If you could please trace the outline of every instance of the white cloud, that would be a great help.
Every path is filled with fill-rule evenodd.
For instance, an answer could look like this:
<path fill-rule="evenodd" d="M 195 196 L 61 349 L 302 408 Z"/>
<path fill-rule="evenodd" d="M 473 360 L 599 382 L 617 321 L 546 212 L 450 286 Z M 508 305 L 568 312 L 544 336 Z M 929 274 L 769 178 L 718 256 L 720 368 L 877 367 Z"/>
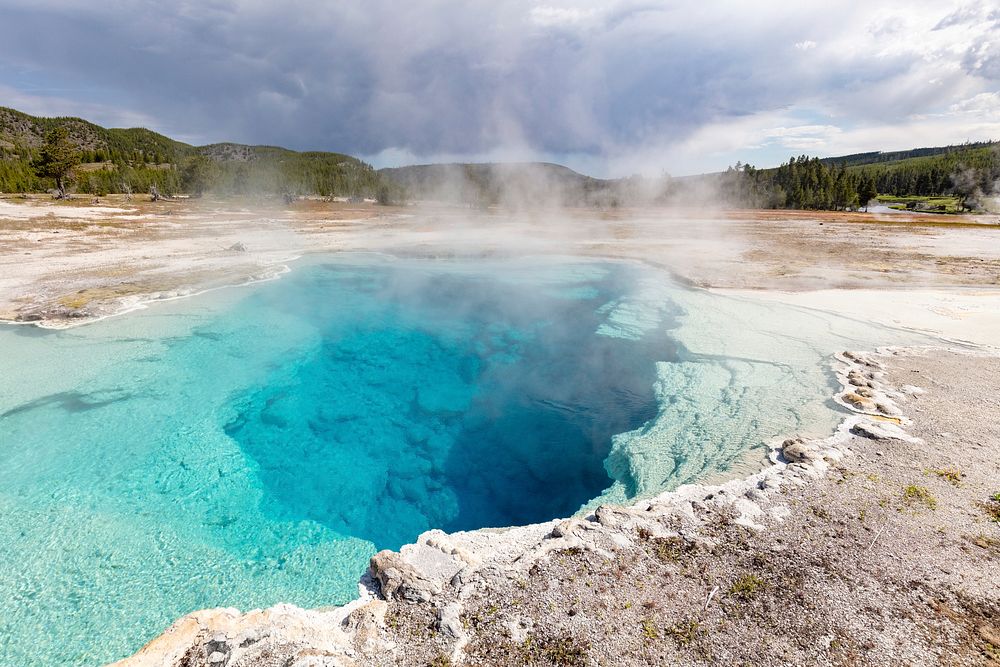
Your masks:
<path fill-rule="evenodd" d="M 963 26 L 981 20 L 985 14 L 984 8 L 981 2 L 974 2 L 960 6 L 951 13 L 940 20 L 931 30 L 938 31 L 957 26 Z"/>
<path fill-rule="evenodd" d="M 817 47 L 817 42 L 810 40 L 807 40 L 798 42 L 794 43 L 794 48 L 801 51 L 807 51 L 813 49 Z"/>
<path fill-rule="evenodd" d="M 543 5 L 531 9 L 529 15 L 531 23 L 541 27 L 558 27 L 575 26 L 592 21 L 597 14 L 597 10 L 593 8 L 567 7 L 569 8 L 547 6 Z"/>
<path fill-rule="evenodd" d="M 799 125 L 791 127 L 779 127 L 766 129 L 761 133 L 761 137 L 765 143 L 772 141 L 783 147 L 800 150 L 821 150 L 827 147 L 834 137 L 842 132 L 839 127 L 831 125 Z"/>
<path fill-rule="evenodd" d="M 1000 118 L 1000 92 L 984 92 L 968 99 L 963 100 L 949 107 L 949 111 L 953 114 L 968 114 L 989 116 L 995 119 Z"/>

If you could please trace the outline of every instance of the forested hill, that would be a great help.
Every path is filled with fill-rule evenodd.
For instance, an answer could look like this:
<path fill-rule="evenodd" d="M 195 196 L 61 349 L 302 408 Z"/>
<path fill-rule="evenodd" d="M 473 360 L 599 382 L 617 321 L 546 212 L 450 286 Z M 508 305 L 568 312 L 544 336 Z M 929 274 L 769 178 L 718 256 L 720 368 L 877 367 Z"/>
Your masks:
<path fill-rule="evenodd" d="M 607 206 L 658 203 L 696 204 L 706 201 L 740 207 L 844 210 L 861 208 L 876 195 L 931 197 L 950 196 L 948 204 L 916 202 L 917 206 L 953 211 L 978 209 L 985 195 L 993 194 L 1000 176 L 1000 143 L 981 142 L 958 145 L 889 152 L 874 152 L 827 158 L 798 156 L 777 167 L 760 169 L 741 163 L 723 173 L 673 179 L 595 179 L 557 164 L 539 163 L 505 164 L 450 164 L 420 165 L 379 170 L 380 176 L 414 199 L 460 202 L 471 205 L 522 204 L 533 205 L 539 203 L 578 206 Z"/>
<path fill-rule="evenodd" d="M 850 171 L 868 174 L 873 177 L 879 192 L 902 196 L 910 195 L 927 196 L 954 194 L 959 196 L 972 195 L 976 192 L 990 194 L 996 187 L 996 182 L 1000 177 L 1000 142 L 984 142 L 937 148 L 930 148 L 880 154 L 884 156 L 901 156 L 895 159 L 887 159 L 854 164 L 846 163 Z M 839 164 L 833 158 L 826 163 Z"/>
<path fill-rule="evenodd" d="M 672 189 L 675 196 L 691 190 L 692 184 L 709 184 L 717 188 L 722 200 L 731 205 L 759 208 L 850 209 L 864 206 L 876 194 L 894 197 L 920 210 L 940 212 L 976 211 L 993 202 L 1000 186 L 1000 145 L 994 141 L 970 144 L 885 153 L 870 153 L 823 159 L 805 156 L 794 157 L 778 167 L 761 169 L 739 163 L 725 172 L 683 180 Z"/>
<path fill-rule="evenodd" d="M 326 152 L 299 152 L 277 147 L 225 143 L 196 147 L 143 128 L 108 129 L 79 118 L 41 118 L 0 106 L 0 192 L 26 192 L 47 190 L 53 187 L 53 179 L 37 176 L 35 167 L 47 136 L 54 130 L 61 131 L 74 150 L 75 163 L 70 179 L 75 191 L 98 194 L 117 192 L 146 192 L 154 185 L 163 193 L 213 191 L 232 194 L 279 193 L 360 196 L 377 195 L 379 180 L 377 174 L 369 165 L 349 155 Z"/>
<path fill-rule="evenodd" d="M 47 118 L 33 116 L 8 108 L 0 107 L 0 149 L 8 156 L 27 153 L 40 149 L 48 132 L 57 128 L 65 129 L 69 139 L 81 151 L 83 162 L 95 162 L 107 160 L 142 161 L 149 163 L 175 162 L 196 152 L 194 147 L 143 128 L 119 129 L 108 129 L 79 118 L 69 117 Z"/>
<path fill-rule="evenodd" d="M 833 157 L 820 158 L 821 162 L 828 165 L 843 165 L 849 167 L 890 163 L 898 162 L 914 158 L 921 158 L 931 156 L 968 153 L 976 152 L 980 149 L 990 149 L 998 146 L 998 142 L 970 142 L 965 144 L 936 147 L 928 147 L 886 152 L 878 151 L 862 153 Z"/>

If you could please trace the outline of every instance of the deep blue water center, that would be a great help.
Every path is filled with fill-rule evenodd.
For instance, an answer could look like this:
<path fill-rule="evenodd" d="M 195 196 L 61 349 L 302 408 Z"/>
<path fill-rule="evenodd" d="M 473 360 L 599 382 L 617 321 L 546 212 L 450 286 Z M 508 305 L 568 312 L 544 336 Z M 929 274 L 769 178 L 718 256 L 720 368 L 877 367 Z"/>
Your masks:
<path fill-rule="evenodd" d="M 291 275 L 278 298 L 266 291 L 246 300 L 241 309 L 275 308 L 280 316 L 309 322 L 319 334 L 310 349 L 300 350 L 275 365 L 268 379 L 235 398 L 233 416 L 223 427 L 255 464 L 265 493 L 262 510 L 281 521 L 309 519 L 340 533 L 371 541 L 379 548 L 398 548 L 429 528 L 457 530 L 522 524 L 570 515 L 611 485 L 604 464 L 613 435 L 636 428 L 657 414 L 653 388 L 657 361 L 670 361 L 676 353 L 662 332 L 637 339 L 597 334 L 606 314 L 604 307 L 628 291 L 635 270 L 625 266 L 560 266 L 530 269 L 532 278 L 521 280 L 515 267 L 499 277 L 486 270 L 435 270 L 404 263 L 388 262 L 361 267 L 340 263 L 324 264 Z"/>

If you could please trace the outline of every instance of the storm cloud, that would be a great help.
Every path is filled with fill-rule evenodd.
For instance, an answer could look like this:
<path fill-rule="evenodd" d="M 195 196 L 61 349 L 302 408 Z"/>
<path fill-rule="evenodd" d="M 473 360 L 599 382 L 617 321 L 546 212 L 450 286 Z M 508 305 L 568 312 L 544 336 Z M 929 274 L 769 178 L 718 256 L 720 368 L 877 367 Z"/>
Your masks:
<path fill-rule="evenodd" d="M 1000 137 L 1000 116 L 994 103 L 1000 84 L 1000 16 L 983 3 L 899 2 L 757 3 L 725 2 L 499 2 L 352 0 L 333 2 L 230 0 L 171 3 L 129 0 L 85 4 L 60 0 L 2 0 L 0 28 L 0 103 L 38 114 L 73 114 L 111 125 L 143 124 L 194 143 L 228 140 L 347 152 L 384 164 L 449 159 L 553 159 L 599 174 L 669 170 L 676 174 L 718 168 L 740 159 L 770 164 L 794 153 L 830 154 Z"/>

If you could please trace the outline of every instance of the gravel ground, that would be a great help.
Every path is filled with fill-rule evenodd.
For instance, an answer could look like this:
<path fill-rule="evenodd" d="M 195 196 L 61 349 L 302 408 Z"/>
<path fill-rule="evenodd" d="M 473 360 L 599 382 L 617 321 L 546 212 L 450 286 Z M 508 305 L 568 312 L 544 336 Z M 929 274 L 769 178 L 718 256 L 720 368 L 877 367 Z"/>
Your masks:
<path fill-rule="evenodd" d="M 634 538 L 635 548 L 622 548 L 605 555 L 589 549 L 565 548 L 534 564 L 523 579 L 484 572 L 482 588 L 464 602 L 461 622 L 469 635 L 465 663 L 480 665 L 1000 665 L 1000 494 L 1000 446 L 1000 358 L 936 352 L 890 356 L 885 382 L 896 387 L 917 386 L 899 406 L 912 420 L 906 430 L 920 441 L 854 437 L 847 443 L 851 452 L 818 481 L 782 489 L 778 501 L 790 507 L 790 516 L 761 530 L 745 529 L 721 512 L 689 537 L 678 520 L 664 527 L 681 535 L 657 538 L 641 528 Z M 407 650 L 384 661 L 390 664 L 449 664 L 453 656 L 438 616 L 428 605 L 392 604 L 387 615 L 390 630 Z"/>

